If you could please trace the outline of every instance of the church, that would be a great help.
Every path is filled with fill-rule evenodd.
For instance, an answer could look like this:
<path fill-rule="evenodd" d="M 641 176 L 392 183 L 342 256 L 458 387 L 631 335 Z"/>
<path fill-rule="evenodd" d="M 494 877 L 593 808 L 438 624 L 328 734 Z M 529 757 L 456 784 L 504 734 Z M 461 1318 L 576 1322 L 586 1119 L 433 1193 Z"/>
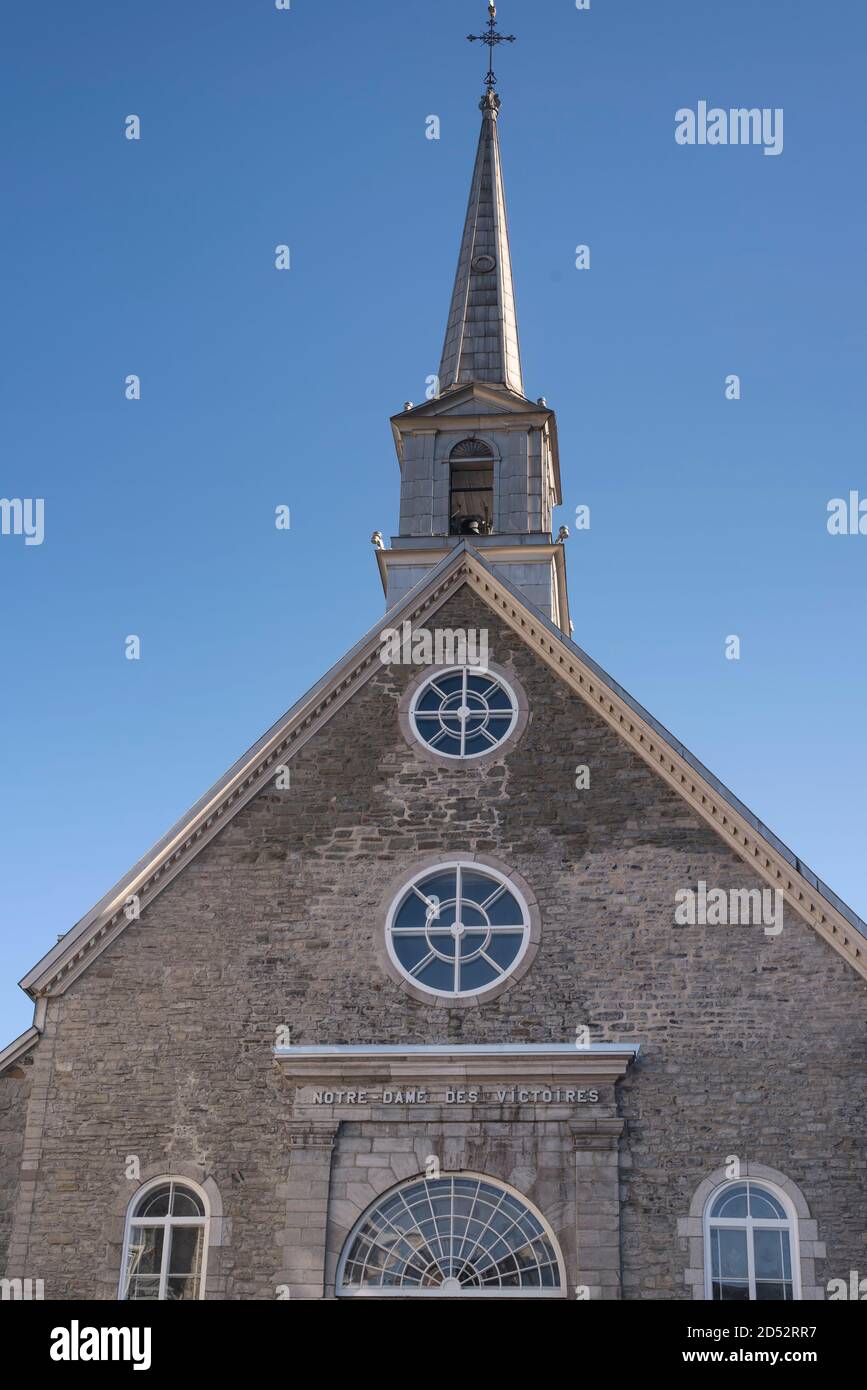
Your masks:
<path fill-rule="evenodd" d="M 551 519 L 562 499 L 556 413 L 525 394 L 499 137 L 500 99 L 490 72 L 435 395 L 390 419 L 401 484 L 398 534 L 372 537 L 386 604 L 371 628 L 23 978 L 34 1024 L 0 1054 L 0 1268 L 14 1294 L 57 1300 L 504 1299 L 814 1301 L 867 1264 L 867 1052 L 867 926 L 710 772 L 572 640 L 564 540 Z"/>

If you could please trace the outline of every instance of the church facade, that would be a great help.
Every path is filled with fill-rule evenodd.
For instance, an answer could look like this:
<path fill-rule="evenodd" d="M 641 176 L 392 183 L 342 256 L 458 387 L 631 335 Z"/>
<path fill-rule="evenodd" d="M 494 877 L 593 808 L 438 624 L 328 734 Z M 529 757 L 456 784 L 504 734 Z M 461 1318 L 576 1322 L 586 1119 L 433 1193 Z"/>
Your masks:
<path fill-rule="evenodd" d="M 34 1026 L 0 1055 L 0 1265 L 13 1291 L 39 1280 L 48 1299 L 305 1299 L 395 1298 L 816 1300 L 867 1264 L 866 1057 L 867 927 L 703 766 L 571 641 L 564 546 L 551 527 L 561 497 L 555 413 L 524 394 L 498 133 L 499 99 L 488 86 L 436 397 L 391 420 L 400 469 L 400 528 L 388 546 L 375 534 L 387 613 L 21 981 L 35 1005 Z"/>

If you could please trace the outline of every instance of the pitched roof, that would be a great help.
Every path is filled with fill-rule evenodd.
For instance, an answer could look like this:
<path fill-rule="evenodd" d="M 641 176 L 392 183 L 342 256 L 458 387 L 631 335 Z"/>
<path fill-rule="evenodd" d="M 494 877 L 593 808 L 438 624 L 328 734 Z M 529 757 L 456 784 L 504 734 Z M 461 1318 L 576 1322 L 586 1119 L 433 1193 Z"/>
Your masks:
<path fill-rule="evenodd" d="M 273 776 L 275 767 L 289 760 L 378 669 L 382 629 L 429 618 L 463 583 L 468 585 L 707 822 L 839 952 L 863 976 L 867 979 L 867 925 L 672 735 L 526 599 L 471 546 L 462 541 L 391 610 L 218 781 L 164 837 L 19 982 L 32 998 L 60 994 L 128 924 L 123 905 L 135 893 L 143 909 Z"/>
<path fill-rule="evenodd" d="M 497 124 L 500 99 L 490 90 L 480 103 L 483 117 L 439 374 L 440 392 L 473 380 L 500 384 L 524 396 L 503 178 Z"/>

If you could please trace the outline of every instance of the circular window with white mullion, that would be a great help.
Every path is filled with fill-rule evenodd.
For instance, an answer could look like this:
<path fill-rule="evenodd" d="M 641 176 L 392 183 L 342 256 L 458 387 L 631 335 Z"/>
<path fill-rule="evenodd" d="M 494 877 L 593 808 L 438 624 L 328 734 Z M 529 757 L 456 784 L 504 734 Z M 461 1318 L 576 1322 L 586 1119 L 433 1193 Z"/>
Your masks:
<path fill-rule="evenodd" d="M 512 734 L 518 719 L 519 705 L 514 691 L 503 677 L 473 666 L 452 667 L 432 674 L 415 691 L 410 704 L 409 718 L 413 733 L 427 748 L 443 757 L 459 761 L 474 759 L 494 750 Z"/>
<path fill-rule="evenodd" d="M 400 975 L 423 994 L 443 999 L 466 999 L 481 996 L 502 986 L 522 963 L 530 942 L 531 924 L 529 907 L 515 883 L 499 870 L 472 862 L 452 861 L 419 872 L 401 889 L 388 911 L 385 933 L 388 956 Z"/>

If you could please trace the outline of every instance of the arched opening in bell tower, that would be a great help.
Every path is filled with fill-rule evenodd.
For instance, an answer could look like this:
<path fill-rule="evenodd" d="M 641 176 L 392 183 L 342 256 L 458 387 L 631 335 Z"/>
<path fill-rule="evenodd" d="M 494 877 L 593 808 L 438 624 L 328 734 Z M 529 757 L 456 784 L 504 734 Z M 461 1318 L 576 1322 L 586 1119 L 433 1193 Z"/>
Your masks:
<path fill-rule="evenodd" d="M 467 535 L 489 535 L 493 528 L 493 486 L 494 454 L 489 444 L 477 438 L 461 440 L 450 452 L 449 504 L 450 534 Z"/>

